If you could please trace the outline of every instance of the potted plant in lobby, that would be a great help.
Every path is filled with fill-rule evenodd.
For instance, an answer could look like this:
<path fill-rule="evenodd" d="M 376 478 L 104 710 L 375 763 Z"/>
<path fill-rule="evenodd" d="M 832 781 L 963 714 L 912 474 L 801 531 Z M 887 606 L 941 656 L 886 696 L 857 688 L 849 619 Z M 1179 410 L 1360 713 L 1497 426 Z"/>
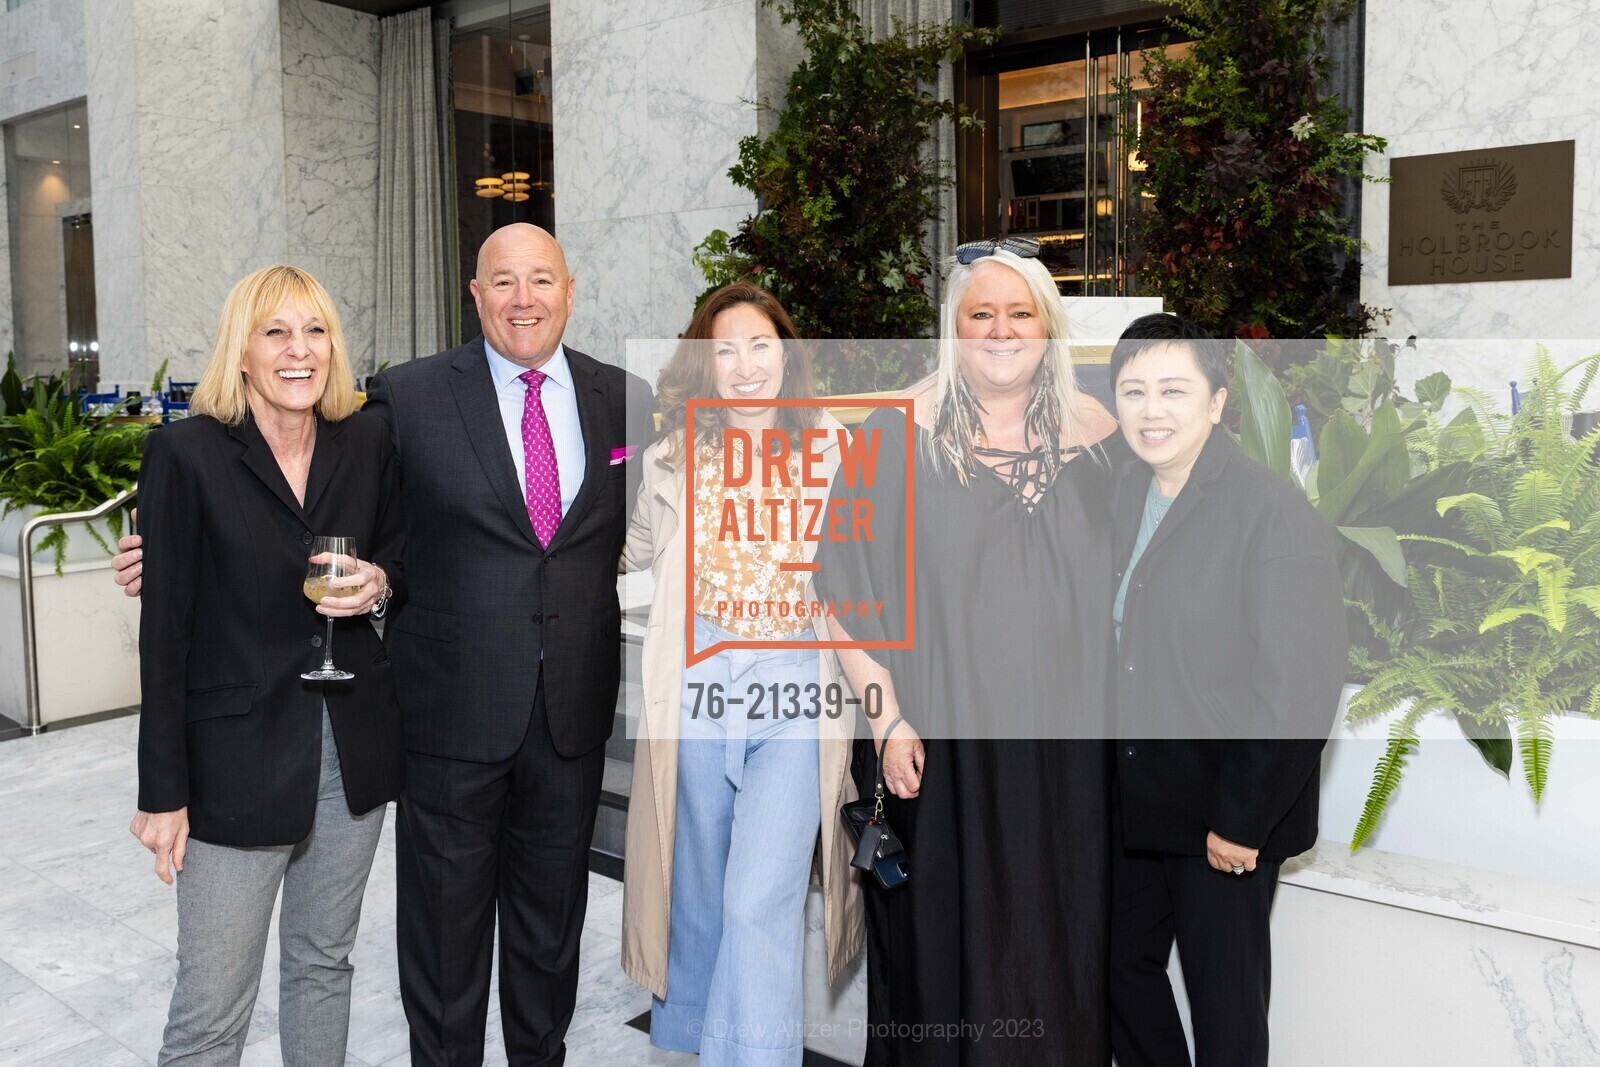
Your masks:
<path fill-rule="evenodd" d="M 1368 683 L 1350 700 L 1349 717 L 1353 723 L 1391 717 L 1389 737 L 1351 841 L 1356 849 L 1375 832 L 1418 741 L 1420 720 L 1434 711 L 1453 715 L 1490 765 L 1508 775 L 1516 752 L 1536 806 L 1544 796 L 1553 755 L 1557 721 L 1575 712 L 1600 720 L 1600 469 L 1594 461 L 1600 428 L 1575 439 L 1566 428 L 1600 369 L 1600 354 L 1559 371 L 1541 347 L 1530 376 L 1538 382 L 1514 416 L 1482 410 L 1436 434 L 1431 450 L 1435 463 L 1468 462 L 1468 492 L 1442 497 L 1436 506 L 1441 516 L 1453 516 L 1461 532 L 1455 537 L 1401 537 L 1424 551 L 1408 567 L 1411 611 L 1405 624 L 1392 634 L 1393 653 L 1368 664 Z"/>
<path fill-rule="evenodd" d="M 1352 673 L 1360 678 L 1370 657 L 1392 652 L 1387 636 L 1402 624 L 1409 608 L 1407 566 L 1398 534 L 1442 535 L 1450 530 L 1434 508 L 1439 497 L 1464 490 L 1468 464 L 1452 459 L 1430 464 L 1412 453 L 1420 446 L 1419 434 L 1436 417 L 1450 393 L 1449 377 L 1436 373 L 1418 384 L 1416 401 L 1401 395 L 1392 380 L 1392 357 L 1381 340 L 1287 343 L 1305 349 L 1317 347 L 1315 357 L 1285 359 L 1297 397 L 1306 395 L 1311 370 L 1317 373 L 1315 389 L 1339 391 L 1344 399 L 1315 425 L 1319 460 L 1306 477 L 1304 488 L 1317 510 L 1339 534 L 1336 549 L 1344 584 L 1352 652 Z M 1285 388 L 1253 350 L 1258 347 L 1284 347 L 1274 342 L 1241 342 L 1236 345 L 1235 370 L 1229 392 L 1240 413 L 1239 444 L 1246 454 L 1290 479 L 1290 409 Z M 1386 388 L 1375 388 L 1367 369 L 1386 361 L 1390 368 Z"/>
<path fill-rule="evenodd" d="M 1480 397 L 1446 424 L 1438 420 L 1441 381 L 1418 382 L 1422 406 L 1386 392 L 1372 407 L 1366 374 L 1328 376 L 1349 385 L 1319 436 L 1321 453 L 1306 486 L 1319 511 L 1339 526 L 1352 638 L 1348 712 L 1323 763 L 1323 835 L 1405 854 L 1550 881 L 1589 884 L 1600 872 L 1600 862 L 1567 855 L 1563 844 L 1583 835 L 1600 795 L 1600 743 L 1570 743 L 1600 732 L 1600 468 L 1594 464 L 1600 429 L 1574 440 L 1566 429 L 1600 370 L 1600 354 L 1560 371 L 1542 348 L 1526 377 L 1540 382 L 1515 416 L 1499 413 Z M 1290 416 L 1281 386 L 1259 361 L 1242 352 L 1233 384 L 1246 414 L 1239 441 L 1249 454 L 1286 472 L 1288 435 L 1271 430 Z M 1371 553 L 1360 552 L 1345 524 L 1358 514 L 1375 542 L 1402 553 L 1399 580 Z M 1368 505 L 1340 520 L 1328 494 L 1352 483 Z M 1501 792 L 1484 766 L 1505 786 L 1519 759 L 1528 789 Z M 1390 407 L 1402 418 L 1404 463 L 1395 459 Z M 1550 776 L 1559 740 L 1567 766 Z"/>
<path fill-rule="evenodd" d="M 79 411 L 78 397 L 67 389 L 65 375 L 40 376 L 25 385 L 10 360 L 0 387 L 5 412 L 0 417 L 0 516 L 8 520 L 0 525 L 0 553 L 13 553 L 22 524 L 35 515 L 90 510 L 136 484 L 143 442 L 150 426 L 85 415 Z M 68 535 L 65 527 L 56 527 L 34 544 L 35 554 L 52 553 L 57 574 L 67 559 Z M 90 524 L 86 528 L 94 542 L 107 556 L 124 523 L 121 510 L 107 516 L 110 538 Z"/>

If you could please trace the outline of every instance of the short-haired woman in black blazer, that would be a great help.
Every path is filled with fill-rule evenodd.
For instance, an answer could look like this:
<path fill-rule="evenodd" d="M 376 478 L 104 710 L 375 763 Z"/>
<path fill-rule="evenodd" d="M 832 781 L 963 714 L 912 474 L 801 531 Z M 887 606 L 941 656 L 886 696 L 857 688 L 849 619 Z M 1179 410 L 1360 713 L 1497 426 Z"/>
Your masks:
<path fill-rule="evenodd" d="M 138 812 L 130 829 L 155 855 L 156 874 L 177 885 L 179 966 L 159 1063 L 238 1064 L 246 1040 L 276 895 L 282 888 L 280 1030 L 284 1062 L 297 1066 L 344 1063 L 353 945 L 386 803 L 399 794 L 404 766 L 400 723 L 388 658 L 367 614 L 382 613 L 399 585 L 402 535 L 397 460 L 382 421 L 359 412 L 338 314 L 322 285 L 298 268 L 274 265 L 237 283 L 225 303 L 209 363 L 193 395 L 190 418 L 155 430 L 146 444 L 138 491 L 144 534 Z M 314 607 L 301 590 L 315 536 L 351 536 L 364 559 L 342 595 Z M 300 674 L 321 664 L 326 616 L 334 617 L 336 664 L 355 674 L 348 682 L 312 682 Z"/>
<path fill-rule="evenodd" d="M 1133 453 L 1116 482 L 1114 534 L 1117 592 L 1113 616 L 1118 628 L 1116 794 L 1119 807 L 1112 861 L 1111 1007 L 1113 1052 L 1120 1067 L 1170 1067 L 1191 1062 L 1165 969 L 1175 940 L 1187 986 L 1198 1064 L 1237 1067 L 1267 1064 L 1267 1010 L 1271 971 L 1269 919 L 1280 863 L 1315 844 L 1320 754 L 1335 721 L 1347 652 L 1342 586 L 1330 529 L 1295 485 L 1244 456 L 1218 426 L 1226 397 L 1228 349 L 1174 315 L 1150 315 L 1133 322 L 1114 350 L 1110 368 L 1122 432 Z"/>

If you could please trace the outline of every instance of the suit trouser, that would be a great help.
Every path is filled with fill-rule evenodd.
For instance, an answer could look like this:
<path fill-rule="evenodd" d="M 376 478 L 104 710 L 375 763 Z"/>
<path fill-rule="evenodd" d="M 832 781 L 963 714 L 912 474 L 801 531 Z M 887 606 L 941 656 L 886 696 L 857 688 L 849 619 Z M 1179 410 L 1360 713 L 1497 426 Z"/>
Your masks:
<path fill-rule="evenodd" d="M 286 1067 L 336 1066 L 345 1063 L 352 970 L 348 957 L 357 936 L 361 904 L 386 809 L 383 805 L 361 816 L 352 816 L 347 806 L 332 728 L 324 709 L 321 778 L 312 832 L 298 845 L 238 848 L 189 839 L 183 871 L 177 874 L 178 972 L 158 1063 L 194 1067 L 239 1064 L 257 994 L 274 901 L 281 885 L 279 1027 L 282 1058 Z"/>
<path fill-rule="evenodd" d="M 1122 849 L 1117 833 L 1113 842 L 1110 1000 L 1112 1048 L 1119 1067 L 1177 1067 L 1191 1063 L 1167 970 L 1175 939 L 1188 995 L 1197 1067 L 1265 1067 L 1268 1061 L 1268 1006 L 1271 977 L 1270 916 L 1281 860 L 1258 861 L 1256 870 L 1239 876 L 1211 868 L 1206 858 Z"/>
<path fill-rule="evenodd" d="M 564 1063 L 564 1037 L 575 1007 L 581 934 L 587 900 L 588 860 L 604 768 L 604 745 L 573 759 L 558 754 L 550 737 L 541 682 L 526 735 L 519 749 L 506 760 L 481 763 L 408 752 L 406 786 L 397 809 L 397 932 L 401 994 L 410 1032 L 413 1065 L 476 1065 L 482 1063 L 497 913 L 499 922 L 499 996 L 506 1053 L 512 1067 Z"/>

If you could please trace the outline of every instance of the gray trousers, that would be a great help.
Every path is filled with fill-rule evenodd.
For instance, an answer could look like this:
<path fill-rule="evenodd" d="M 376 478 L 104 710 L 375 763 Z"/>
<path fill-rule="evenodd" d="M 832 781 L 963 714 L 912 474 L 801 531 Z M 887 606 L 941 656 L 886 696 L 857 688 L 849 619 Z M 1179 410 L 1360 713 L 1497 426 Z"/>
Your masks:
<path fill-rule="evenodd" d="M 362 898 L 381 831 L 385 807 L 354 818 L 347 807 L 331 724 L 324 708 L 321 779 L 313 829 L 298 845 L 240 848 L 189 840 L 183 871 L 177 875 L 178 971 L 158 1064 L 209 1067 L 240 1063 L 257 994 L 275 898 L 281 885 L 279 1031 L 285 1067 L 338 1067 L 345 1062 L 352 968 L 348 958 L 357 936 Z"/>

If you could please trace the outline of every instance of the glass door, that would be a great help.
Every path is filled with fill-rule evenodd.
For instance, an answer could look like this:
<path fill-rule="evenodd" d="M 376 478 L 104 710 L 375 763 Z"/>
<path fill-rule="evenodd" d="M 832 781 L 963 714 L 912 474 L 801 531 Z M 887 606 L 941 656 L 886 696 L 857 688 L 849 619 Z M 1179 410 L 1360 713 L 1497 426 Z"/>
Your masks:
<path fill-rule="evenodd" d="M 1014 235 L 1035 238 L 1063 296 L 1121 296 L 1137 291 L 1137 281 L 1129 274 L 1141 197 L 1134 188 L 1130 172 L 1140 166 L 1131 146 L 1142 108 L 1137 95 L 1148 87 L 1141 75 L 1154 32 L 1113 30 L 1054 40 L 1005 57 L 987 57 L 972 63 L 966 83 L 967 102 L 986 120 L 984 130 L 965 141 L 961 169 L 962 239 Z M 1126 84 L 1134 92 L 1134 109 L 1124 117 L 1117 87 Z"/>

